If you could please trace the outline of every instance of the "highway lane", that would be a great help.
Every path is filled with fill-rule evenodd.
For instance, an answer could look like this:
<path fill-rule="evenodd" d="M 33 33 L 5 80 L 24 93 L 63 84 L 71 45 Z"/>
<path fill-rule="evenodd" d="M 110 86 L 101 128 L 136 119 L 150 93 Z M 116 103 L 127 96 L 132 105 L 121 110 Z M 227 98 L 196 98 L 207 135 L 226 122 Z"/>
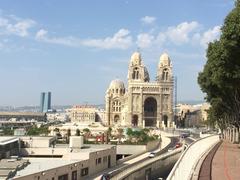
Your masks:
<path fill-rule="evenodd" d="M 112 176 L 117 173 L 122 171 L 123 170 L 128 168 L 129 167 L 134 166 L 134 165 L 145 161 L 151 158 L 148 157 L 150 152 L 147 152 L 143 154 L 123 163 L 111 168 L 104 171 L 88 178 L 89 179 L 100 180 L 102 174 L 106 174 L 104 173 L 110 174 L 110 176 Z M 154 150 L 156 151 L 156 156 L 159 156 L 167 152 L 169 148 L 171 148 L 175 147 L 176 143 L 179 142 L 179 138 L 177 137 L 170 137 L 171 141 L 170 144 L 165 147 L 166 148 L 161 149 L 161 145 L 158 149 Z"/>

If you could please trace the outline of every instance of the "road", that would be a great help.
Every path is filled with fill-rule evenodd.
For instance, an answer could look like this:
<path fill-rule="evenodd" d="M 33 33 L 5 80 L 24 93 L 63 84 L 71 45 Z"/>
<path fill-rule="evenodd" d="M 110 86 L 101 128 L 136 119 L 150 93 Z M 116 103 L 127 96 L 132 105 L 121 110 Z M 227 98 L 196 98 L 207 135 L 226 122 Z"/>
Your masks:
<path fill-rule="evenodd" d="M 112 168 L 106 170 L 93 176 L 89 177 L 89 179 L 100 180 L 102 175 L 102 174 L 106 173 L 111 175 L 109 176 L 112 176 L 117 173 L 123 171 L 125 169 L 129 168 L 130 166 L 134 166 L 136 164 L 141 163 L 147 160 L 149 160 L 149 156 L 148 158 L 150 152 L 147 152 L 143 154 L 127 161 Z M 157 154 L 154 156 L 159 156 L 167 152 L 169 148 L 171 148 L 175 147 L 176 143 L 179 142 L 179 138 L 177 137 L 170 137 L 171 141 L 169 145 L 167 145 L 164 149 L 160 149 L 160 147 L 154 151 Z"/>

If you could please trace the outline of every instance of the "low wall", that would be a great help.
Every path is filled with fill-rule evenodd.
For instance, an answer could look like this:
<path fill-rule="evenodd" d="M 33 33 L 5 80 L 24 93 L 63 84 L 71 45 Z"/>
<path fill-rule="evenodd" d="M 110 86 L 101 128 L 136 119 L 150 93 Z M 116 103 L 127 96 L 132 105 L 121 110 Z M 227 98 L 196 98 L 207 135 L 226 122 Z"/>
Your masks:
<path fill-rule="evenodd" d="M 212 135 L 214 136 L 209 136 L 202 139 L 200 139 L 192 143 L 187 149 L 181 156 L 175 165 L 168 177 L 167 180 L 189 180 L 191 177 L 193 173 L 197 163 L 201 158 L 204 154 L 206 152 L 211 148 L 217 143 L 219 142 L 219 138 L 218 135 Z"/>
<path fill-rule="evenodd" d="M 132 155 L 141 153 L 146 151 L 146 145 L 119 145 L 115 146 L 117 147 L 117 154 L 125 154 L 129 155 L 130 154 Z"/>

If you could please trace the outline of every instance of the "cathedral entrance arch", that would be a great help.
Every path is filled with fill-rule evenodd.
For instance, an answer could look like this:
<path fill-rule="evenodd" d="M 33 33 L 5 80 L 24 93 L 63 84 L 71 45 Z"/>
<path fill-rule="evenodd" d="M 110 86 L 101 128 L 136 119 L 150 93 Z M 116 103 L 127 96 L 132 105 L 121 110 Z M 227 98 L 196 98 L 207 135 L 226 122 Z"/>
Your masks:
<path fill-rule="evenodd" d="M 138 115 L 133 115 L 132 120 L 132 126 L 136 127 L 137 125 L 138 127 Z"/>
<path fill-rule="evenodd" d="M 168 125 L 168 117 L 169 116 L 165 115 L 164 114 L 163 119 L 165 127 L 169 126 Z"/>
<path fill-rule="evenodd" d="M 144 114 L 145 126 L 148 127 L 154 127 L 156 126 L 157 114 L 157 103 L 156 99 L 152 97 L 148 97 L 144 102 Z"/>
<path fill-rule="evenodd" d="M 119 115 L 115 115 L 114 118 L 114 123 L 118 123 L 120 118 Z"/>

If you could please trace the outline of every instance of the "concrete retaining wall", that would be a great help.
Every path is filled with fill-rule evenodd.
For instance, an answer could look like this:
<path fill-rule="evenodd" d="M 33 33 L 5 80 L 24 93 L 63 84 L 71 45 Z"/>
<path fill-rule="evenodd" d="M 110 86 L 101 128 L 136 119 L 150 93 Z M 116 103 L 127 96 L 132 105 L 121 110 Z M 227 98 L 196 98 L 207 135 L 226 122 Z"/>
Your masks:
<path fill-rule="evenodd" d="M 183 153 L 175 165 L 168 177 L 167 180 L 189 180 L 191 177 L 193 173 L 197 163 L 201 158 L 204 154 L 206 152 L 211 148 L 217 143 L 219 142 L 219 138 L 218 135 L 214 135 L 196 141 L 189 146 L 187 150 Z"/>

